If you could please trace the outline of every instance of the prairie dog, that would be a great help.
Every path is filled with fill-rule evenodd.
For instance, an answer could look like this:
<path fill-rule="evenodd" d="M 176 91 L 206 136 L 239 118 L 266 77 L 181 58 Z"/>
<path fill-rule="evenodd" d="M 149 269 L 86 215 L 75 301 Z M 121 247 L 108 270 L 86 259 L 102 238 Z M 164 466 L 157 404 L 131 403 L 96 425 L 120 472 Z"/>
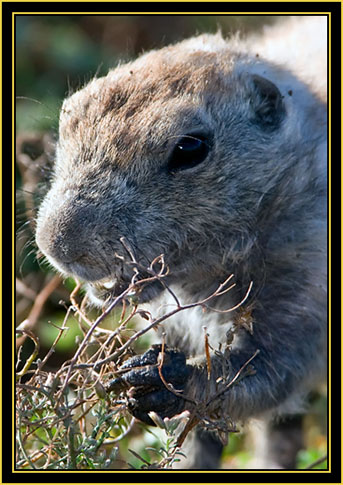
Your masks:
<path fill-rule="evenodd" d="M 134 61 L 111 70 L 107 76 L 95 79 L 65 100 L 61 110 L 55 169 L 51 188 L 40 208 L 37 223 L 37 244 L 50 262 L 62 273 L 75 275 L 86 283 L 90 297 L 98 304 L 121 291 L 131 280 L 132 268 L 114 255 L 125 255 L 120 239 L 125 236 L 140 263 L 148 265 L 157 255 L 164 254 L 171 273 L 164 280 L 184 304 L 197 301 L 208 296 L 233 272 L 236 285 L 234 289 L 211 302 L 212 311 L 202 312 L 200 308 L 176 315 L 164 324 L 172 367 L 174 361 L 184 393 L 196 400 L 201 398 L 207 378 L 202 326 L 206 326 L 213 349 L 226 344 L 228 332 L 236 324 L 237 312 L 221 313 L 241 300 L 253 281 L 253 290 L 248 301 L 252 319 L 253 332 L 242 328 L 235 333 L 225 371 L 226 380 L 232 378 L 254 353 L 260 351 L 253 361 L 256 374 L 248 376 L 213 403 L 209 413 L 242 421 L 293 412 L 305 394 L 325 371 L 326 317 L 326 113 L 323 66 L 305 69 L 314 56 L 292 61 L 292 55 L 287 56 L 288 36 L 293 39 L 306 23 L 307 43 L 317 36 L 317 22 L 325 29 L 326 18 L 290 19 L 292 29 L 285 25 L 272 29 L 262 38 L 224 40 L 221 35 L 202 35 L 143 55 Z M 138 406 L 131 412 L 149 423 L 148 410 L 157 410 L 163 418 L 192 407 L 189 402 L 177 397 L 155 381 L 153 393 L 136 394 Z M 160 283 L 145 287 L 139 296 L 142 303 L 156 305 L 175 303 Z M 222 361 L 213 353 L 210 385 L 214 394 L 218 377 L 223 377 Z M 144 372 L 141 376 L 139 370 L 129 363 L 127 377 L 144 386 Z M 215 445 L 213 467 L 217 466 L 221 447 Z M 199 433 L 199 448 L 208 446 L 209 440 Z M 155 349 L 149 355 L 148 366 L 157 361 Z M 195 457 L 192 467 L 202 467 Z"/>

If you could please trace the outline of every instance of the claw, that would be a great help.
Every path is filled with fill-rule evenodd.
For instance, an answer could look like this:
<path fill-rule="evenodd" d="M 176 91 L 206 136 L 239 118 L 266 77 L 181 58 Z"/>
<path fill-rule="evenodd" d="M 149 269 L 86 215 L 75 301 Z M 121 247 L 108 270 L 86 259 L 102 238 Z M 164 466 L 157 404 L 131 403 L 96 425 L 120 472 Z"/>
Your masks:
<path fill-rule="evenodd" d="M 128 387 L 125 381 L 125 380 L 120 377 L 118 377 L 112 380 L 104 386 L 107 393 L 114 391 L 114 392 L 118 393 L 124 390 Z"/>
<path fill-rule="evenodd" d="M 155 411 L 162 417 L 170 417 L 183 411 L 185 402 L 181 395 L 177 395 L 166 388 L 166 383 L 171 384 L 171 387 L 182 391 L 184 388 L 191 370 L 190 366 L 186 365 L 186 359 L 184 354 L 176 349 L 171 349 L 165 346 L 163 356 L 163 364 L 160 371 L 158 364 L 159 364 L 162 350 L 162 345 L 155 345 L 142 355 L 135 356 L 127 360 L 119 369 L 120 376 L 109 382 L 106 387 L 107 392 L 113 391 L 117 393 L 125 391 L 129 400 L 129 410 L 135 417 L 151 425 L 156 425 L 147 414 L 151 411 Z M 161 372 L 165 382 L 161 381 L 160 373 Z"/>

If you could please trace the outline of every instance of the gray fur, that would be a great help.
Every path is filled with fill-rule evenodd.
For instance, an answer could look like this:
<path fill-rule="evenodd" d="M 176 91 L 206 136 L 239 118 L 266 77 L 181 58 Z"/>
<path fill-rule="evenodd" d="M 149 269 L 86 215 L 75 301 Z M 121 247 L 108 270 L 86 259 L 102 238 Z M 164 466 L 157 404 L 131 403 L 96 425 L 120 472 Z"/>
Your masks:
<path fill-rule="evenodd" d="M 212 410 L 235 421 L 292 411 L 297 398 L 315 385 L 325 369 L 326 325 L 326 105 L 295 74 L 241 48 L 237 41 L 227 42 L 218 36 L 204 36 L 146 54 L 137 60 L 113 70 L 106 77 L 93 80 L 81 90 L 65 100 L 61 112 L 54 181 L 38 215 L 37 244 L 52 264 L 65 274 L 73 274 L 87 282 L 116 278 L 124 283 L 130 280 L 132 270 L 114 256 L 126 253 L 118 240 L 124 236 L 144 265 L 163 253 L 171 272 L 166 281 L 184 303 L 197 301 L 211 294 L 232 272 L 235 276 L 236 288 L 210 303 L 215 309 L 228 309 L 242 299 L 251 280 L 254 288 L 248 302 L 252 308 L 253 335 L 242 329 L 236 335 L 226 373 L 233 376 L 258 348 L 260 353 L 253 361 L 256 373 L 230 389 L 223 400 L 214 403 Z M 226 340 L 226 333 L 235 319 L 235 313 L 202 312 L 200 308 L 175 316 L 164 325 L 168 343 L 184 351 L 197 367 L 185 391 L 196 399 L 201 398 L 207 377 L 204 359 L 203 325 L 207 326 L 211 344 L 215 348 Z M 212 137 L 213 145 L 206 160 L 193 168 L 169 174 L 167 163 L 176 141 L 183 135 L 200 131 Z M 267 79 L 281 95 L 276 107 L 262 107 L 268 100 L 253 79 Z M 158 306 L 173 300 L 157 285 L 143 291 L 142 300 Z M 222 363 L 213 354 L 211 387 L 222 373 Z M 274 108 L 281 111 L 268 118 L 268 128 L 261 119 Z"/>

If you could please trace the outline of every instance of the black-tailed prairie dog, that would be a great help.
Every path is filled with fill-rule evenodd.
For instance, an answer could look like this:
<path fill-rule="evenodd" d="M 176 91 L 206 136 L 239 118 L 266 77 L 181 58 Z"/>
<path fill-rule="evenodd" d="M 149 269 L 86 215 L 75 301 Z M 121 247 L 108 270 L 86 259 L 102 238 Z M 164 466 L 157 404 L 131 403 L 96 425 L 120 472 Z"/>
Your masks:
<path fill-rule="evenodd" d="M 126 253 L 120 238 L 125 239 L 142 266 L 147 265 L 162 253 L 169 270 L 163 285 L 158 281 L 146 286 L 137 296 L 143 305 L 158 308 L 175 304 L 173 293 L 185 304 L 207 298 L 232 273 L 236 287 L 212 300 L 205 312 L 200 307 L 179 313 L 165 322 L 169 379 L 176 389 L 184 391 L 178 395 L 167 390 L 155 369 L 160 347 L 155 347 L 142 357 L 126 364 L 128 371 L 120 376 L 127 386 L 136 388 L 131 412 L 141 420 L 151 422 L 147 412 L 154 410 L 164 418 L 188 409 L 201 400 L 206 384 L 214 395 L 222 381 L 229 382 L 251 357 L 254 371 L 224 392 L 207 407 L 207 415 L 240 422 L 268 419 L 297 412 L 304 396 L 325 373 L 326 323 L 326 165 L 326 16 L 292 18 L 265 30 L 264 35 L 243 39 L 236 37 L 226 40 L 220 35 L 202 35 L 159 50 L 148 52 L 132 62 L 118 66 L 102 78 L 96 78 L 64 101 L 61 111 L 54 175 L 51 188 L 41 206 L 37 222 L 37 244 L 52 265 L 64 274 L 73 275 L 84 281 L 91 299 L 97 304 L 115 296 L 129 284 L 132 276 L 132 265 L 125 263 Z M 219 468 L 221 445 L 215 435 L 199 429 L 194 435 L 193 452 L 181 466 L 200 468 Z M 252 288 L 245 304 L 249 309 L 250 326 L 236 327 L 242 308 L 224 313 L 244 298 L 252 281 Z M 212 348 L 210 382 L 204 348 L 204 325 Z M 265 448 L 269 467 L 294 466 L 279 462 L 266 441 Z M 230 347 L 225 366 L 214 350 L 220 345 Z"/>

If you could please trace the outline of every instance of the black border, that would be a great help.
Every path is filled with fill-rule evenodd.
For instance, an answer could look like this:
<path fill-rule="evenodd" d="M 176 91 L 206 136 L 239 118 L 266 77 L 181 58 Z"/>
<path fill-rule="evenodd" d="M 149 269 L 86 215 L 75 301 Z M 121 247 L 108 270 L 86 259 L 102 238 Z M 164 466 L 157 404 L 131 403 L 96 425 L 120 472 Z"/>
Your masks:
<path fill-rule="evenodd" d="M 2 343 L 3 347 L 2 368 L 3 372 L 2 383 L 2 476 L 1 483 L 105 483 L 120 482 L 136 483 L 153 481 L 171 483 L 182 482 L 205 483 L 225 483 L 229 482 L 258 483 L 341 483 L 341 436 L 340 349 L 341 340 L 340 327 L 340 255 L 336 243 L 340 249 L 340 214 L 335 214 L 340 208 L 339 201 L 334 202 L 340 191 L 341 176 L 339 163 L 341 151 L 340 141 L 341 103 L 341 2 L 213 2 L 209 3 L 165 2 L 107 2 L 2 2 L 2 29 L 3 89 L 2 93 L 3 107 L 3 133 L 2 138 L 3 182 L 2 199 L 4 235 L 11 233 L 14 240 L 13 229 L 8 201 L 8 187 L 11 171 L 10 163 L 12 147 L 9 141 L 12 137 L 11 129 L 12 105 L 8 93 L 12 92 L 12 12 L 31 14 L 38 12 L 76 12 L 81 15 L 83 11 L 95 13 L 104 12 L 146 13 L 167 11 L 180 13 L 215 14 L 255 12 L 276 14 L 280 12 L 300 13 L 331 12 L 332 96 L 332 122 L 331 126 L 332 144 L 332 210 L 334 214 L 332 228 L 332 260 L 334 264 L 332 268 L 332 339 L 331 352 L 334 357 L 332 367 L 332 425 L 330 430 L 332 447 L 330 451 L 331 459 L 331 473 L 318 470 L 288 473 L 270 471 L 263 473 L 238 473 L 223 471 L 219 473 L 203 472 L 172 472 L 134 471 L 99 473 L 95 471 L 81 471 L 77 474 L 66 471 L 51 473 L 28 471 L 24 473 L 12 473 L 12 453 L 9 454 L 9 439 L 13 438 L 10 416 L 12 416 L 11 404 L 12 375 L 8 365 L 8 342 L 11 338 L 8 310 L 12 306 L 7 302 L 12 301 L 13 290 L 8 282 L 8 275 L 12 272 L 6 269 L 5 261 L 9 260 L 9 255 L 12 251 L 11 238 L 3 238 L 3 267 L 2 277 L 3 285 L 2 310 L 3 332 Z"/>
<path fill-rule="evenodd" d="M 13 2 L 4 0 L 2 4 L 3 11 L 28 12 L 32 13 L 53 11 L 54 12 L 80 12 L 80 14 L 85 11 L 94 13 L 101 12 L 134 12 L 143 12 L 147 13 L 152 12 L 175 11 L 177 14 L 181 12 L 208 13 L 226 12 L 233 13 L 246 11 L 248 16 L 252 12 L 269 12 L 278 13 L 276 12 L 304 13 L 308 12 L 315 13 L 330 12 L 338 14 L 340 10 L 340 2 L 271 2 L 212 2 L 172 2 L 168 1 L 156 2 L 88 2 L 81 3 L 65 1 L 49 2 Z"/>

